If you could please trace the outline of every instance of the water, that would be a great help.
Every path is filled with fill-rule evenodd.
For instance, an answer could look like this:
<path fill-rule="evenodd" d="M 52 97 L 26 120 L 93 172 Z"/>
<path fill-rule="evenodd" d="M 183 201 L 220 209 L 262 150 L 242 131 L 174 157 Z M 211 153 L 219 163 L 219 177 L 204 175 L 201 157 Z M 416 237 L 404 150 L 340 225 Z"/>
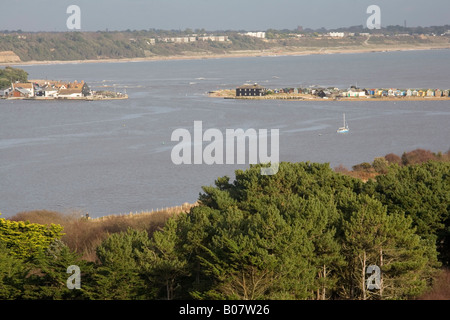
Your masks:
<path fill-rule="evenodd" d="M 0 101 L 0 210 L 5 218 L 18 212 L 40 209 L 89 212 L 92 217 L 154 209 L 196 201 L 203 185 L 212 185 L 217 177 L 227 175 L 233 178 L 235 169 L 246 169 L 248 165 L 174 165 L 171 160 L 171 150 L 178 142 L 170 142 L 172 132 L 178 128 L 187 128 L 192 134 L 194 121 L 203 120 L 203 129 L 216 128 L 225 133 L 225 129 L 280 129 L 280 160 L 294 162 L 303 161 L 328 162 L 332 168 L 341 164 L 348 167 L 392 152 L 398 154 L 418 148 L 446 152 L 450 147 L 450 101 L 404 102 L 357 102 L 245 101 L 210 98 L 205 93 L 218 89 L 233 88 L 250 80 L 271 88 L 317 85 L 345 88 L 355 84 L 361 87 L 434 88 L 449 89 L 450 50 L 284 57 L 270 57 L 114 63 L 21 66 L 29 73 L 29 79 L 84 80 L 96 90 L 106 85 L 111 90 L 127 91 L 129 100 L 82 102 L 66 102 Z M 341 124 L 344 112 L 351 131 L 343 136 L 335 133 Z"/>

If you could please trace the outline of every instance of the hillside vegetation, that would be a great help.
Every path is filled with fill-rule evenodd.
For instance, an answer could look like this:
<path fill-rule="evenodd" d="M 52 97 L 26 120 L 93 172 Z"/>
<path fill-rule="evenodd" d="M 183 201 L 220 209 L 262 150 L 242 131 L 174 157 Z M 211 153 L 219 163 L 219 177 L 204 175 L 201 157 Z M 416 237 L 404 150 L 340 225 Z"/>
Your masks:
<path fill-rule="evenodd" d="M 366 181 L 333 171 L 328 164 L 308 163 L 281 163 L 278 174 L 271 176 L 260 176 L 260 165 L 255 165 L 244 171 L 238 169 L 234 182 L 227 177 L 218 178 L 212 186 L 204 186 L 197 205 L 186 212 L 137 215 L 132 218 L 118 217 L 97 221 L 45 211 L 26 212 L 9 219 L 0 219 L 0 299 L 279 299 L 426 299 L 432 297 L 449 298 L 441 282 L 449 277 L 440 270 L 450 265 L 450 163 L 447 158 L 427 159 L 404 153 L 402 165 L 390 160 L 378 175 Z M 379 289 L 369 290 L 366 286 L 366 269 L 371 264 L 381 268 L 382 281 Z M 81 290 L 68 290 L 66 268 L 75 264 L 81 268 Z M 17 250 L 30 247 L 34 250 Z"/>
<path fill-rule="evenodd" d="M 273 30 L 267 33 L 267 39 L 261 39 L 244 36 L 237 32 L 219 32 L 219 34 L 227 35 L 230 41 L 223 42 L 207 41 L 199 41 L 188 43 L 166 43 L 161 41 L 151 44 L 150 39 L 159 39 L 163 37 L 174 37 L 187 36 L 190 30 L 180 31 L 143 30 L 142 31 L 104 32 L 41 32 L 35 33 L 11 32 L 0 34 L 0 51 L 11 51 L 20 57 L 21 61 L 60 61 L 159 57 L 176 56 L 226 54 L 247 51 L 269 51 L 273 54 L 280 52 L 298 51 L 315 52 L 325 49 L 332 49 L 336 50 L 362 48 L 371 49 L 406 47 L 426 48 L 431 47 L 450 47 L 450 37 L 439 37 L 422 35 L 378 37 L 371 37 L 369 42 L 366 36 L 357 35 L 338 39 L 325 36 L 320 36 L 316 33 L 286 33 Z"/>

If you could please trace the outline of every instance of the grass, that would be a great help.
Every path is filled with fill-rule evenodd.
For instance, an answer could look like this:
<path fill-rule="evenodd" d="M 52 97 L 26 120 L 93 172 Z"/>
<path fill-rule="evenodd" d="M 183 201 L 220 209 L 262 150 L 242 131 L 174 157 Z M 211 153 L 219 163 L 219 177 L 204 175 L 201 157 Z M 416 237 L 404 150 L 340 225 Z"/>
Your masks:
<path fill-rule="evenodd" d="M 96 248 L 111 234 L 125 231 L 130 228 L 142 231 L 146 230 L 150 238 L 156 230 L 163 228 L 169 218 L 182 212 L 189 210 L 194 205 L 185 205 L 180 207 L 168 208 L 155 211 L 123 215 L 112 215 L 94 219 L 87 219 L 81 213 L 76 211 L 68 214 L 64 214 L 56 211 L 38 210 L 18 213 L 9 219 L 15 221 L 27 221 L 44 225 L 59 224 L 64 227 L 64 235 L 61 240 L 71 249 L 80 254 L 82 258 L 88 261 L 97 261 Z"/>

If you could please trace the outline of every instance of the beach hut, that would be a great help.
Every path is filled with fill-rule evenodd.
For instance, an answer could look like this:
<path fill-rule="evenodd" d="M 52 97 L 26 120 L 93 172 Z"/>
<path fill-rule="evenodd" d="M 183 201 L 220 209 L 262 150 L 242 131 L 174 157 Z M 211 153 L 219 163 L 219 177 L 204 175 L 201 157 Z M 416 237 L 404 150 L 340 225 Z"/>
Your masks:
<path fill-rule="evenodd" d="M 435 96 L 435 91 L 431 89 L 427 90 L 426 94 L 428 97 L 432 97 Z"/>
<path fill-rule="evenodd" d="M 413 93 L 414 92 L 410 89 L 408 89 L 406 93 L 406 96 L 411 97 Z"/>
<path fill-rule="evenodd" d="M 442 91 L 440 89 L 436 89 L 438 90 L 435 90 L 435 96 L 438 97 L 442 97 Z"/>

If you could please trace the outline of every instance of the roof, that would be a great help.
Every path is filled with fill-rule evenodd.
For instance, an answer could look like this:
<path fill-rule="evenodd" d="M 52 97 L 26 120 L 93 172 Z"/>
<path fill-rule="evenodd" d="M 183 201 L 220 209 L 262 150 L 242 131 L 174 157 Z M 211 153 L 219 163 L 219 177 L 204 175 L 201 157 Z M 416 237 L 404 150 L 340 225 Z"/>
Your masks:
<path fill-rule="evenodd" d="M 16 88 L 14 89 L 25 95 L 29 95 L 30 93 L 31 92 L 26 89 L 18 88 Z"/>
<path fill-rule="evenodd" d="M 82 88 L 74 88 L 72 89 L 60 89 L 59 92 L 60 95 L 65 95 L 63 94 L 67 95 L 79 93 L 81 94 L 82 92 Z"/>
<path fill-rule="evenodd" d="M 245 84 L 237 88 L 240 89 L 265 89 L 265 87 L 259 85 L 255 83 L 256 84 Z"/>
<path fill-rule="evenodd" d="M 29 89 L 33 89 L 33 84 L 31 83 L 13 83 L 13 88 L 20 88 Z"/>

